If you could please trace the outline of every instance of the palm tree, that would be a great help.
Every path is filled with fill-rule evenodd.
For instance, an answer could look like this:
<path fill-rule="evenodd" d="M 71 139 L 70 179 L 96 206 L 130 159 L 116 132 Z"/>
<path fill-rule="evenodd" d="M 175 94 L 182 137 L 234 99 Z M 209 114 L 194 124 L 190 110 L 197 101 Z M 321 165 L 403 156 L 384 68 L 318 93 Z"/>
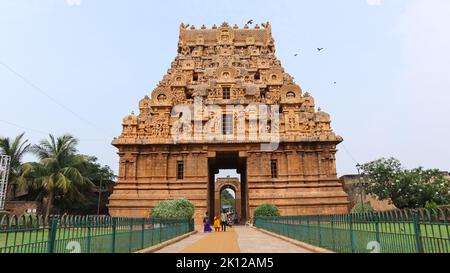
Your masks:
<path fill-rule="evenodd" d="M 77 196 L 81 195 L 79 189 L 83 187 L 89 187 L 93 185 L 90 179 L 84 176 L 80 170 L 83 166 L 83 158 L 76 155 L 78 140 L 72 136 L 67 134 L 55 139 L 54 135 L 49 135 L 49 140 L 43 140 L 37 145 L 31 146 L 31 151 L 39 158 L 39 162 L 29 163 L 23 165 L 21 177 L 19 179 L 19 188 L 24 189 L 37 189 L 42 197 L 45 207 L 45 216 L 48 217 L 51 213 L 55 197 L 59 196 L 63 198 Z"/>
<path fill-rule="evenodd" d="M 11 192 L 13 200 L 16 196 L 16 183 L 21 171 L 22 161 L 23 156 L 28 152 L 29 152 L 31 144 L 28 143 L 28 140 L 23 140 L 24 134 L 26 133 L 22 133 L 14 138 L 14 140 L 9 138 L 0 138 L 0 154 L 6 155 L 10 157 L 10 171 L 8 181 L 8 188 L 12 187 L 12 190 L 8 190 L 7 193 Z"/>

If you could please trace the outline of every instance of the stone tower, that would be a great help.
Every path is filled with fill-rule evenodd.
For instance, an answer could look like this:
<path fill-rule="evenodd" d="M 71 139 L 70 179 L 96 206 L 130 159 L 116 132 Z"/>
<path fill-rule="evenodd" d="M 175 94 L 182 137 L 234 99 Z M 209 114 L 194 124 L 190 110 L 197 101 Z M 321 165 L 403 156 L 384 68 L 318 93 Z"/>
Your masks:
<path fill-rule="evenodd" d="M 215 213 L 215 175 L 219 169 L 235 169 L 240 175 L 241 220 L 245 221 L 251 218 L 254 209 L 260 204 L 269 203 L 277 205 L 283 215 L 327 214 L 348 212 L 347 196 L 337 178 L 335 157 L 336 146 L 343 140 L 331 130 L 329 114 L 315 109 L 313 96 L 301 89 L 285 71 L 275 55 L 275 48 L 271 25 L 267 23 L 250 28 L 246 25 L 242 28 L 225 23 L 207 29 L 204 25 L 199 29 L 181 24 L 177 55 L 167 73 L 149 96 L 145 96 L 139 103 L 139 115 L 131 114 L 123 119 L 123 133 L 111 143 L 119 150 L 120 161 L 119 180 L 110 198 L 109 209 L 112 216 L 146 217 L 153 206 L 163 200 L 178 198 L 188 198 L 196 206 L 195 217 L 198 222 L 207 210 L 212 217 Z"/>

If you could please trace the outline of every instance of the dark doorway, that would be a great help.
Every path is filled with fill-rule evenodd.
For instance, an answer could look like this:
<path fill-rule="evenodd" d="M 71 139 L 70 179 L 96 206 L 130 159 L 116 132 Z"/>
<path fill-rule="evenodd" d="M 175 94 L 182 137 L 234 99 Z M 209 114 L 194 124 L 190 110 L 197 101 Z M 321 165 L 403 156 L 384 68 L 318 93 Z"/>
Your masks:
<path fill-rule="evenodd" d="M 220 203 L 216 206 L 216 202 L 222 202 L 216 196 L 216 174 L 218 174 L 220 170 L 235 170 L 239 176 L 240 186 L 240 193 L 236 192 L 236 195 L 241 197 L 235 201 L 240 203 L 236 205 L 240 211 L 238 216 L 241 224 L 247 221 L 248 207 L 247 168 L 246 157 L 239 157 L 239 152 L 216 152 L 215 157 L 210 157 L 208 161 L 209 180 L 208 187 L 208 211 L 211 219 L 214 219 L 214 216 L 219 212 L 216 212 L 217 208 L 220 207 Z"/>

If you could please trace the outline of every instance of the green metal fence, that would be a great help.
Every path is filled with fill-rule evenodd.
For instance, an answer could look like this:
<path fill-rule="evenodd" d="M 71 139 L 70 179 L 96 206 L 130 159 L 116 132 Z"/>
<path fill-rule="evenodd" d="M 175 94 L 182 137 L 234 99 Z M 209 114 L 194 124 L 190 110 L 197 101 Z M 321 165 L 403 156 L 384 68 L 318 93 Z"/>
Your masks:
<path fill-rule="evenodd" d="M 148 218 L 144 219 L 126 218 L 115 218 L 107 216 L 53 216 L 46 218 L 39 216 L 4 216 L 0 221 L 0 253 L 131 253 L 160 243 L 190 232 L 194 230 L 194 224 L 192 219 L 172 219 Z"/>
<path fill-rule="evenodd" d="M 300 241 L 331 250 L 335 252 L 352 253 L 450 253 L 450 209 L 437 209 L 435 210 L 403 210 L 378 213 L 368 213 L 354 214 L 274 217 L 256 218 L 255 225 L 259 228 L 263 229 Z"/>

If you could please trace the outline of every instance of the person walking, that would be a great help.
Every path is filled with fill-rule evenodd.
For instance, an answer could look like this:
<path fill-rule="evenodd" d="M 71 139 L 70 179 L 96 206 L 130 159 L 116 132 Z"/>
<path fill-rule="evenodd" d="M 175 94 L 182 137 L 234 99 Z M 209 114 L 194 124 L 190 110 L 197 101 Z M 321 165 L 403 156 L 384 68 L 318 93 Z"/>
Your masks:
<path fill-rule="evenodd" d="M 208 212 L 206 212 L 204 218 L 203 217 L 204 231 L 206 233 L 208 233 L 212 231 L 212 229 L 209 222 Z"/>
<path fill-rule="evenodd" d="M 220 232 L 221 226 L 220 222 L 220 218 L 217 216 L 215 216 L 214 219 L 214 224 L 213 224 L 215 232 Z"/>
<path fill-rule="evenodd" d="M 232 227 L 233 225 L 233 218 L 232 213 L 228 213 L 227 216 L 227 223 L 229 227 Z"/>
<path fill-rule="evenodd" d="M 227 221 L 227 215 L 224 210 L 223 210 L 220 216 L 222 231 L 224 232 L 226 231 Z"/>

